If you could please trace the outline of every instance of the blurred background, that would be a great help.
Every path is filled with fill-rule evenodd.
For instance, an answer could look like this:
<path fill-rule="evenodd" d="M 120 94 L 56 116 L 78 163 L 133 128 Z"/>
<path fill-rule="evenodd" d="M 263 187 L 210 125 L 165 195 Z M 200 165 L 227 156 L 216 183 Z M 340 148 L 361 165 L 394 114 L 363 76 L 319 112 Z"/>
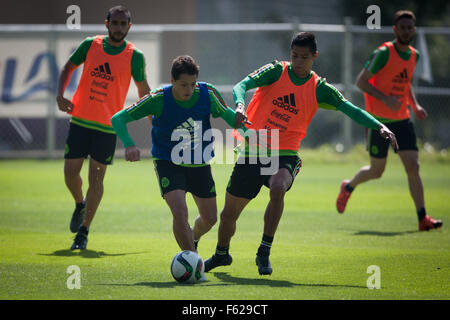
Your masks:
<path fill-rule="evenodd" d="M 445 150 L 450 147 L 450 3 L 446 1 L 373 1 L 335 0 L 312 1 L 296 0 L 218 0 L 114 1 L 19 0 L 2 5 L 0 16 L 0 158 L 30 157 L 41 158 L 62 158 L 68 127 L 68 116 L 57 109 L 55 100 L 56 84 L 60 70 L 76 47 L 88 36 L 107 33 L 104 22 L 108 8 L 121 4 L 130 9 L 133 23 L 127 38 L 145 54 L 148 81 L 153 90 L 169 82 L 171 62 L 177 55 L 190 54 L 200 65 L 199 80 L 209 82 L 217 87 L 228 105 L 233 108 L 232 87 L 252 71 L 274 60 L 289 60 L 290 41 L 294 33 L 301 31 L 313 31 L 318 39 L 319 56 L 312 69 L 339 89 L 352 103 L 364 108 L 363 94 L 355 87 L 355 80 L 373 50 L 382 43 L 393 39 L 392 18 L 395 11 L 402 9 L 412 10 L 416 15 L 417 33 L 412 45 L 420 51 L 421 58 L 414 75 L 413 85 L 420 104 L 428 110 L 429 118 L 423 122 L 413 118 L 420 143 L 431 150 Z M 314 148 L 327 144 L 339 152 L 350 150 L 355 145 L 365 142 L 365 129 L 353 123 L 340 112 L 319 110 L 310 126 L 302 147 Z M 138 146 L 148 151 L 151 145 L 150 128 L 147 118 L 129 125 L 131 135 Z M 365 25 L 370 15 L 366 9 L 371 5 L 379 5 L 381 29 L 370 29 Z M 71 4 L 80 7 L 81 29 L 68 29 L 67 22 L 72 13 L 66 10 Z M 69 99 L 75 91 L 82 71 L 82 66 L 76 70 L 65 94 Z M 137 90 L 132 82 L 126 104 L 130 105 L 138 99 Z M 214 119 L 213 126 L 225 129 L 225 122 Z M 118 141 L 118 155 L 123 151 L 123 145 Z M 246 99 L 248 104 L 253 92 L 249 92 Z"/>

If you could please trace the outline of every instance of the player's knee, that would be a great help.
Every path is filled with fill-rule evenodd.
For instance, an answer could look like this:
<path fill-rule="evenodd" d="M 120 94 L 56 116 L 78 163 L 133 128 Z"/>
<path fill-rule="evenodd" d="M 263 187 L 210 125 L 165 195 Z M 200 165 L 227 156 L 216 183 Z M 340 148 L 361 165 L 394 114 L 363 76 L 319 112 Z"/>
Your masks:
<path fill-rule="evenodd" d="M 373 167 L 371 168 L 372 176 L 372 177 L 376 179 L 381 178 L 384 172 L 384 167 Z"/>
<path fill-rule="evenodd" d="M 238 214 L 237 216 L 234 211 L 229 209 L 225 208 L 224 209 L 221 213 L 220 216 L 221 221 L 225 223 L 232 223 L 236 222 Z"/>
<path fill-rule="evenodd" d="M 174 222 L 183 222 L 183 223 L 188 221 L 188 211 L 181 208 L 176 208 L 178 209 L 173 209 L 172 212 Z"/>
<path fill-rule="evenodd" d="M 405 165 L 405 170 L 408 175 L 418 175 L 419 171 L 420 165 L 418 161 L 414 161 Z"/>
<path fill-rule="evenodd" d="M 80 175 L 80 171 L 77 169 L 70 166 L 64 166 L 64 173 L 65 179 L 70 179 L 78 177 Z"/>
<path fill-rule="evenodd" d="M 205 217 L 202 217 L 202 219 L 204 223 L 207 227 L 212 228 L 217 222 L 217 214 L 212 214 Z"/>
<path fill-rule="evenodd" d="M 270 187 L 270 200 L 273 201 L 280 201 L 283 199 L 286 192 L 286 186 L 281 182 L 274 182 L 276 183 L 272 183 Z"/>

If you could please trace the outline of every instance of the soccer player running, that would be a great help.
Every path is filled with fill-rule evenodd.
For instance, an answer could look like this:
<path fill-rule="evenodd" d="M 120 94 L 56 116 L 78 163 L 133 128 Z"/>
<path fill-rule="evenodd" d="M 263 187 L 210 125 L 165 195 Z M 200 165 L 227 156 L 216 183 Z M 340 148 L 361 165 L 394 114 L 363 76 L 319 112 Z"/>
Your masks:
<path fill-rule="evenodd" d="M 420 106 L 412 90 L 411 82 L 416 65 L 419 58 L 419 52 L 409 44 L 414 36 L 416 31 L 415 22 L 415 15 L 410 11 L 403 10 L 396 12 L 393 29 L 395 36 L 395 40 L 384 43 L 376 49 L 357 78 L 357 85 L 364 93 L 366 110 L 381 122 L 385 124 L 397 137 L 399 147 L 398 154 L 404 166 L 408 179 L 409 189 L 416 208 L 419 222 L 418 227 L 420 231 L 442 227 L 442 221 L 434 219 L 427 214 L 425 208 L 423 185 L 419 171 L 418 149 L 414 127 L 410 119 L 409 105 L 420 120 L 426 119 L 427 115 L 426 110 Z M 350 196 L 355 188 L 360 184 L 370 180 L 380 178 L 385 170 L 389 145 L 379 134 L 376 130 L 368 129 L 368 150 L 370 157 L 370 165 L 362 167 L 352 179 L 342 181 L 336 204 L 339 213 L 343 213 Z"/>
<path fill-rule="evenodd" d="M 236 223 L 242 211 L 251 200 L 256 197 L 263 184 L 270 189 L 270 199 L 265 211 L 262 240 L 255 256 L 259 274 L 268 276 L 273 272 L 269 257 L 273 239 L 283 212 L 285 194 L 290 188 L 301 166 L 301 160 L 298 155 L 301 140 L 305 137 L 307 128 L 318 108 L 339 110 L 361 125 L 377 130 L 396 147 L 395 135 L 384 125 L 367 113 L 348 101 L 333 87 L 311 70 L 313 63 L 318 56 L 317 45 L 314 33 L 302 32 L 294 36 L 291 44 L 290 61 L 275 61 L 262 67 L 249 75 L 233 87 L 233 94 L 238 118 L 243 120 L 248 119 L 252 124 L 246 126 L 253 130 L 268 129 L 269 150 L 278 152 L 278 166 L 272 175 L 263 175 L 262 170 L 266 165 L 261 161 L 255 164 L 250 163 L 251 149 L 247 154 L 247 147 L 242 157 L 246 157 L 245 161 L 238 159 L 231 176 L 227 189 L 224 208 L 220 216 L 217 247 L 213 256 L 205 261 L 205 272 L 209 271 L 216 267 L 231 264 L 233 259 L 229 253 L 230 241 L 236 230 Z M 244 102 L 245 92 L 253 88 L 258 88 L 252 98 L 246 115 Z M 278 151 L 271 139 L 272 131 L 278 129 L 279 144 Z"/>
<path fill-rule="evenodd" d="M 60 110 L 71 114 L 70 127 L 66 141 L 64 169 L 65 182 L 75 201 L 76 205 L 70 224 L 70 230 L 76 234 L 71 250 L 80 249 L 86 249 L 88 238 L 89 229 L 103 196 L 103 182 L 107 166 L 112 163 L 116 145 L 116 136 L 110 121 L 111 117 L 123 107 L 132 77 L 138 89 L 139 98 L 145 96 L 150 90 L 146 77 L 144 56 L 133 44 L 125 39 L 131 25 L 131 16 L 129 10 L 122 6 L 116 6 L 109 10 L 105 21 L 105 25 L 108 31 L 108 36 L 100 35 L 86 38 L 70 57 L 60 73 L 56 100 Z M 79 85 L 72 99 L 68 100 L 63 96 L 74 70 L 83 62 L 84 66 Z M 80 174 L 85 158 L 90 155 L 88 177 L 89 185 L 84 199 L 82 188 L 82 179 Z"/>
<path fill-rule="evenodd" d="M 220 117 L 225 120 L 227 124 L 234 128 L 242 122 L 236 122 L 236 114 L 234 110 L 226 106 L 221 95 L 213 85 L 203 82 L 197 82 L 200 68 L 191 56 L 179 56 L 173 60 L 171 71 L 171 84 L 162 88 L 154 90 L 148 95 L 133 105 L 115 114 L 111 121 L 116 132 L 126 148 L 125 157 L 127 161 L 140 161 L 140 152 L 129 135 L 126 124 L 152 114 L 152 155 L 156 173 L 162 197 L 170 208 L 173 218 L 173 232 L 179 247 L 183 250 L 196 251 L 200 237 L 211 229 L 217 221 L 217 211 L 215 185 L 209 163 L 214 155 L 210 148 L 212 145 L 210 115 L 215 118 Z M 199 214 L 195 220 L 193 228 L 189 226 L 186 199 L 186 192 L 191 193 L 198 209 Z"/>

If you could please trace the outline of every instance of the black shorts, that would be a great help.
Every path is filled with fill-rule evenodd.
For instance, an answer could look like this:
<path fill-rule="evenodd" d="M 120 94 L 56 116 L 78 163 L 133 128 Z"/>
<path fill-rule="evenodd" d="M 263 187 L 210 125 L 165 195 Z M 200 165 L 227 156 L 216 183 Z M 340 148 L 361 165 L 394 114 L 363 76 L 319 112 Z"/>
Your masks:
<path fill-rule="evenodd" d="M 399 147 L 398 151 L 411 150 L 418 150 L 415 132 L 413 123 L 408 119 L 404 120 L 384 124 L 396 135 L 397 142 Z M 389 141 L 385 139 L 380 135 L 378 130 L 368 129 L 367 138 L 368 142 L 367 146 L 370 156 L 377 158 L 387 158 L 388 150 L 390 143 Z"/>
<path fill-rule="evenodd" d="M 167 193 L 174 190 L 183 190 L 201 198 L 209 198 L 216 197 L 215 184 L 213 179 L 210 165 L 193 167 L 188 167 L 177 165 L 167 160 L 154 160 L 155 170 L 160 188 L 161 196 L 163 196 Z"/>
<path fill-rule="evenodd" d="M 64 158 L 66 159 L 87 158 L 88 155 L 96 161 L 106 165 L 112 164 L 116 147 L 117 136 L 115 134 L 105 133 L 100 131 L 87 128 L 71 123 L 70 124 L 69 133 L 66 141 Z"/>
<path fill-rule="evenodd" d="M 235 165 L 227 187 L 227 192 L 234 196 L 249 199 L 255 198 L 258 194 L 262 186 L 264 185 L 269 188 L 269 180 L 271 176 L 278 172 L 279 169 L 284 168 L 288 169 L 293 178 L 292 182 L 293 182 L 301 167 L 302 163 L 301 159 L 297 156 L 278 156 L 279 165 L 270 173 L 261 171 L 264 167 L 266 169 L 272 165 L 270 164 L 258 162 L 259 163 L 249 163 L 248 160 L 253 158 L 246 158 L 246 163 L 240 163 L 239 158 Z M 292 183 L 287 190 L 291 189 Z"/>

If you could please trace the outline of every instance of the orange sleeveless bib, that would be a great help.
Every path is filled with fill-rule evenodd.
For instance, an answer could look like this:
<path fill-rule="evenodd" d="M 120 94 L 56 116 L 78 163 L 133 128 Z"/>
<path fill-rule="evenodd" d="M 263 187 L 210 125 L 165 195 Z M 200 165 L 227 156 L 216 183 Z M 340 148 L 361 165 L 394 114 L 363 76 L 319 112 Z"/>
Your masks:
<path fill-rule="evenodd" d="M 402 103 L 401 108 L 397 111 L 392 110 L 381 101 L 365 93 L 364 94 L 366 107 L 366 111 L 378 117 L 389 119 L 408 119 L 410 116 L 410 112 L 407 106 L 411 104 L 409 95 L 411 82 L 416 65 L 416 53 L 413 47 L 409 46 L 411 53 L 408 61 L 403 60 L 398 54 L 392 42 L 384 42 L 379 48 L 384 46 L 388 47 L 389 53 L 389 58 L 387 64 L 372 77 L 369 81 L 377 90 L 386 95 L 391 96 L 398 96 L 398 98 Z"/>
<path fill-rule="evenodd" d="M 123 107 L 130 83 L 131 77 L 131 60 L 134 48 L 133 44 L 128 42 L 126 47 L 120 54 L 114 55 L 106 54 L 102 46 L 104 36 L 96 36 L 87 54 L 79 85 L 72 99 L 74 106 L 72 116 L 106 125 L 111 126 L 110 118 L 117 112 L 120 111 Z"/>
<path fill-rule="evenodd" d="M 318 108 L 316 96 L 316 87 L 318 82 L 319 76 L 313 72 L 311 78 L 304 84 L 300 86 L 293 84 L 289 77 L 288 70 L 290 63 L 286 61 L 282 61 L 283 71 L 279 79 L 274 83 L 270 85 L 258 88 L 254 94 L 247 110 L 248 119 L 253 125 L 247 125 L 248 128 L 253 130 L 264 129 L 270 130 L 279 129 L 279 146 L 277 147 L 272 140 L 271 149 L 288 150 L 298 151 L 301 141 L 306 136 L 307 128 Z"/>

